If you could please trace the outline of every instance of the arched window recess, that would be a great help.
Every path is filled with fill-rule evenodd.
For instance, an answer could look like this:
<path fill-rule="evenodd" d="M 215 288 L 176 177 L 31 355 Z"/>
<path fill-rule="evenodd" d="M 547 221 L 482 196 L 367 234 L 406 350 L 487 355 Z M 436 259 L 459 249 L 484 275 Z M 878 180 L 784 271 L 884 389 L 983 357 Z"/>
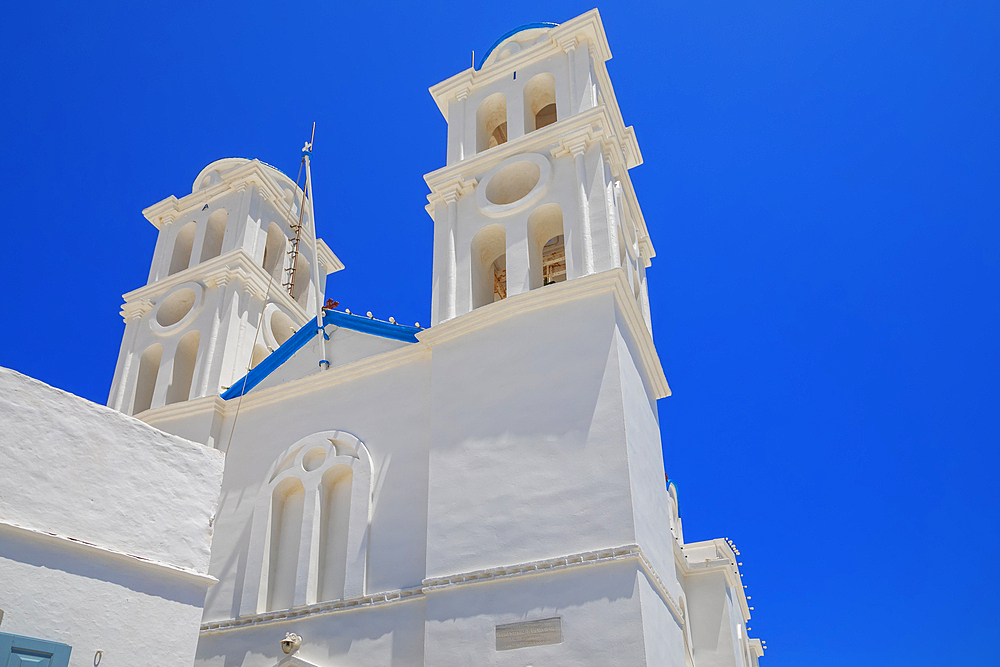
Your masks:
<path fill-rule="evenodd" d="M 344 431 L 323 431 L 302 438 L 276 458 L 265 475 L 257 496 L 252 523 L 247 564 L 240 612 L 241 616 L 363 595 L 371 505 L 372 460 L 365 445 L 355 436 Z"/>

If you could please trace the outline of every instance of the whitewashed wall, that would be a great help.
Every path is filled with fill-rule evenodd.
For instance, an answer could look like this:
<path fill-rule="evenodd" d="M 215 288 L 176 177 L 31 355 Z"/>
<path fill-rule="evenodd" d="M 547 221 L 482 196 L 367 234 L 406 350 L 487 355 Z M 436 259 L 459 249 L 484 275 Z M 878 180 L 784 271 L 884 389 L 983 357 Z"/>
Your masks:
<path fill-rule="evenodd" d="M 221 482 L 223 462 L 220 452 L 162 432 L 132 418 L 54 388 L 10 370 L 0 368 L 0 459 L 4 476 L 0 507 L 0 607 L 4 610 L 3 631 L 72 645 L 71 666 L 93 667 L 96 651 L 103 651 L 102 665 L 188 665 L 194 655 L 205 592 L 214 580 L 207 575 L 215 510 Z"/>

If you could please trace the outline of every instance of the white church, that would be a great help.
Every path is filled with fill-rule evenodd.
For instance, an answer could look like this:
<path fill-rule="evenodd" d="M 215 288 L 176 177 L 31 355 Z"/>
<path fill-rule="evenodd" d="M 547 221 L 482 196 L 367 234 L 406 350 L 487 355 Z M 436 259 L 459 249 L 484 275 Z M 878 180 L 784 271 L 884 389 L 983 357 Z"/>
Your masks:
<path fill-rule="evenodd" d="M 685 543 L 675 489 L 665 479 L 656 401 L 671 395 L 650 328 L 646 274 L 655 253 L 628 171 L 643 162 L 633 129 L 625 125 L 605 66 L 612 53 L 595 9 L 563 24 L 529 24 L 503 35 L 479 63 L 429 89 L 447 124 L 447 164 L 425 176 L 434 237 L 432 319 L 426 329 L 339 309 L 321 293 L 327 276 L 345 267 L 316 233 L 309 188 L 257 159 L 222 159 L 203 168 L 184 197 L 169 197 L 142 212 L 159 231 L 147 283 L 124 295 L 125 330 L 106 408 L 7 370 L 0 370 L 0 465 L 7 480 L 0 495 L 0 666 L 113 667 L 567 666 L 755 667 L 765 648 L 747 627 L 751 614 L 735 545 L 724 539 Z"/>

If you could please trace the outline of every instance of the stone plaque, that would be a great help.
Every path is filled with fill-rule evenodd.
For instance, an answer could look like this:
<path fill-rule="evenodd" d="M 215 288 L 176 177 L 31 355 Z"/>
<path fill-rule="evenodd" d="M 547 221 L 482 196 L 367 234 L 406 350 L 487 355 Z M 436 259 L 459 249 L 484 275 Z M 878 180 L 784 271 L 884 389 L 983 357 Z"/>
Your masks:
<path fill-rule="evenodd" d="M 496 650 L 500 651 L 540 645 L 558 644 L 562 642 L 561 629 L 561 616 L 543 619 L 502 625 L 496 625 Z"/>

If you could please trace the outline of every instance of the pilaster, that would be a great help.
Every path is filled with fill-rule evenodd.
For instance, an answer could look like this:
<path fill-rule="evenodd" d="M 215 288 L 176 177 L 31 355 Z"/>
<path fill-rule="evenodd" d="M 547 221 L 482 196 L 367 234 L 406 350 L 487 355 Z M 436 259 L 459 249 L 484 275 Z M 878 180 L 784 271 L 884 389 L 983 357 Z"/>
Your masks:
<path fill-rule="evenodd" d="M 435 216 L 440 215 L 439 211 L 444 208 L 446 219 L 440 230 L 443 235 L 443 242 L 437 250 L 442 254 L 441 261 L 434 261 L 439 270 L 440 282 L 432 316 L 434 323 L 451 319 L 457 315 L 457 239 L 458 203 L 461 197 L 474 191 L 477 182 L 474 178 L 469 181 L 460 176 L 439 186 L 428 196 L 430 208 L 434 211 Z"/>

